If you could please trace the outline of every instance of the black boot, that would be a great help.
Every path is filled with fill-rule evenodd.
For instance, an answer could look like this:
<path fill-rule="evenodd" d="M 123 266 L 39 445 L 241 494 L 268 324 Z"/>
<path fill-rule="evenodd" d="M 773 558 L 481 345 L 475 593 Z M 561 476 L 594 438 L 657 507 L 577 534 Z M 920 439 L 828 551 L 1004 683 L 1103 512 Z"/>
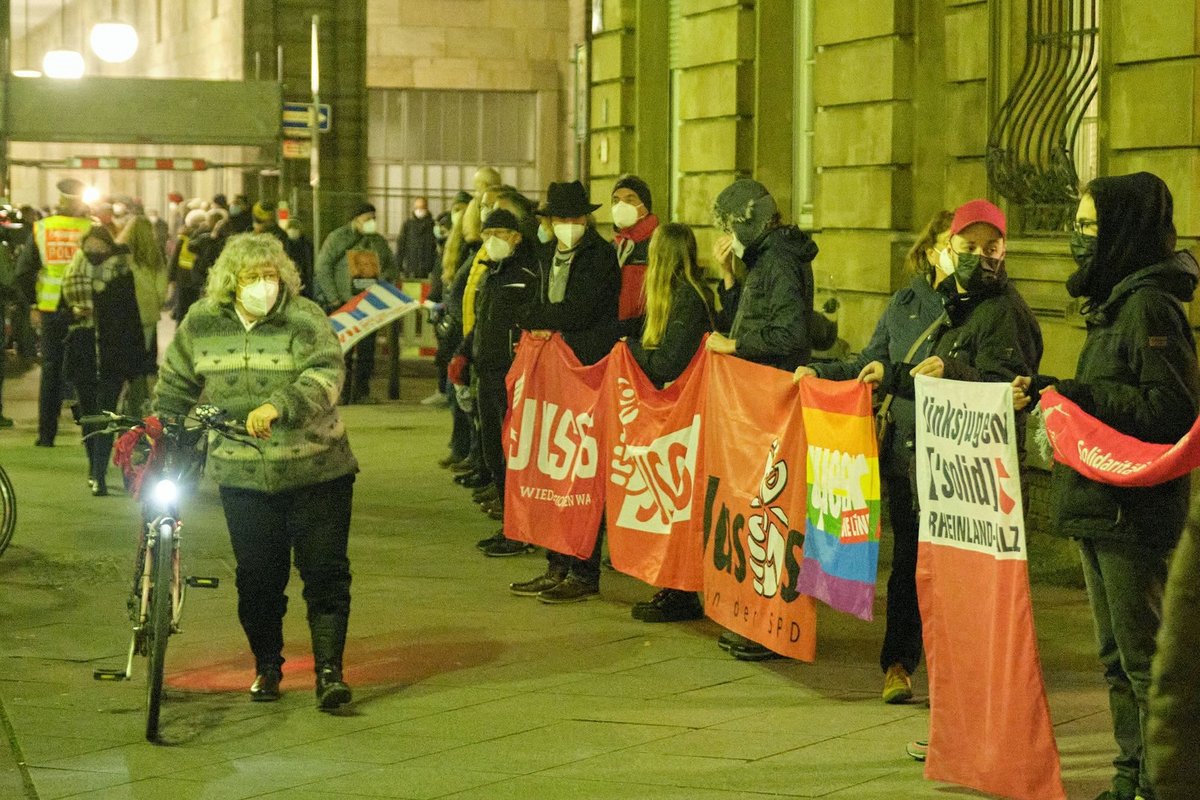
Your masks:
<path fill-rule="evenodd" d="M 332 710 L 351 701 L 351 691 L 342 678 L 342 662 L 348 619 L 342 614 L 318 614 L 309 618 L 316 675 L 316 693 L 318 708 L 322 710 Z"/>

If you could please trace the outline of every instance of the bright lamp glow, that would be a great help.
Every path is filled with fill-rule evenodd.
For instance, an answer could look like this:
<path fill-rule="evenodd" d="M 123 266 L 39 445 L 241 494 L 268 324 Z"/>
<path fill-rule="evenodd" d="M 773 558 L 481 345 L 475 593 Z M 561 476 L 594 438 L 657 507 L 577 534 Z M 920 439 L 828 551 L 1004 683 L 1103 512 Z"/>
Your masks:
<path fill-rule="evenodd" d="M 93 186 L 88 186 L 83 190 L 81 198 L 85 204 L 90 205 L 94 204 L 99 201 L 101 197 L 101 193 L 99 189 Z"/>
<path fill-rule="evenodd" d="M 91 30 L 89 39 L 92 50 L 101 60 L 110 63 L 122 63 L 128 61 L 138 51 L 139 37 L 134 27 L 125 23 L 113 22 L 97 23 Z"/>
<path fill-rule="evenodd" d="M 78 79 L 83 76 L 85 69 L 84 59 L 79 52 L 71 50 L 51 50 L 45 54 L 42 65 L 44 73 L 48 77 L 58 79 Z"/>
<path fill-rule="evenodd" d="M 25 78 L 38 78 L 42 76 L 42 72 L 38 70 L 26 69 L 15 69 L 12 74 L 16 77 Z"/>
<path fill-rule="evenodd" d="M 172 505 L 179 499 L 179 492 L 178 487 L 172 480 L 164 479 L 157 482 L 153 490 L 153 498 L 156 504 L 162 507 L 167 507 Z"/>

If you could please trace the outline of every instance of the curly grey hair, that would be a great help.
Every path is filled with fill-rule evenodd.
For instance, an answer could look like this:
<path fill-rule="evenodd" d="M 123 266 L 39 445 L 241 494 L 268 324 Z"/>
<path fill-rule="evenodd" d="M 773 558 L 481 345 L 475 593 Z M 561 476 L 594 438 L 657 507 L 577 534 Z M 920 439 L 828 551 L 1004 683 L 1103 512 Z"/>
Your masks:
<path fill-rule="evenodd" d="M 268 265 L 274 266 L 279 270 L 281 284 L 289 297 L 296 297 L 301 291 L 301 280 L 295 264 L 286 254 L 277 238 L 269 234 L 244 233 L 231 236 L 216 261 L 210 269 L 205 289 L 205 297 L 219 304 L 229 305 L 235 301 L 238 284 L 238 276 L 245 271 Z"/>

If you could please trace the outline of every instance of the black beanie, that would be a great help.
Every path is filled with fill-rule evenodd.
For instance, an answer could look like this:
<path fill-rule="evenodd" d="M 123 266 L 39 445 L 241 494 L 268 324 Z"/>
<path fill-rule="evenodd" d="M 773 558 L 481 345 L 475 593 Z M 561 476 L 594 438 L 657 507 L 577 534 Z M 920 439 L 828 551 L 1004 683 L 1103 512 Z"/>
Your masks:
<path fill-rule="evenodd" d="M 349 218 L 352 220 L 366 213 L 375 213 L 376 209 L 375 206 L 369 203 L 362 203 L 354 209 Z"/>
<path fill-rule="evenodd" d="M 614 193 L 618 190 L 624 188 L 633 191 L 639 198 L 646 209 L 647 213 L 652 213 L 652 196 L 649 188 L 645 181 L 635 175 L 629 174 L 624 174 L 618 178 L 612 189 Z"/>

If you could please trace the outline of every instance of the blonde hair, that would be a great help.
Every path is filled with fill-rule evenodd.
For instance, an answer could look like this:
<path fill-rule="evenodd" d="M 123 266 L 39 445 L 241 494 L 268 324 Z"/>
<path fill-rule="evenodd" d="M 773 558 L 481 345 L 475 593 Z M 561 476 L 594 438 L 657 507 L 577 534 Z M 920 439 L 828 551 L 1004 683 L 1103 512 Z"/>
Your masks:
<path fill-rule="evenodd" d="M 953 221 L 954 213 L 948 210 L 943 210 L 936 212 L 918 235 L 916 240 L 906 255 L 905 260 L 905 268 L 912 274 L 922 275 L 932 283 L 936 282 L 936 270 L 928 261 L 926 254 L 927 249 L 936 249 L 938 236 L 942 233 L 949 230 Z"/>
<path fill-rule="evenodd" d="M 646 301 L 646 313 L 642 337 L 642 346 L 655 349 L 661 342 L 669 320 L 673 284 L 677 279 L 687 282 L 703 300 L 710 314 L 715 306 L 715 298 L 712 290 L 704 280 L 703 272 L 697 262 L 697 243 L 692 231 L 686 224 L 668 223 L 659 226 L 651 237 L 648 256 L 648 265 L 642 290 Z"/>
<path fill-rule="evenodd" d="M 118 242 L 125 244 L 129 247 L 133 262 L 139 267 L 157 273 L 164 271 L 166 267 L 165 259 L 150 221 L 144 216 L 139 215 L 133 218 L 129 224 L 123 229 L 117 238 Z"/>
<path fill-rule="evenodd" d="M 265 266 L 275 266 L 279 272 L 281 285 L 290 297 L 298 296 L 301 286 L 300 278 L 296 266 L 286 254 L 281 243 L 275 236 L 268 234 L 243 233 L 230 236 L 217 260 L 210 269 L 205 289 L 205 297 L 218 304 L 227 305 L 234 302 L 238 285 L 238 276 L 244 271 Z"/>

